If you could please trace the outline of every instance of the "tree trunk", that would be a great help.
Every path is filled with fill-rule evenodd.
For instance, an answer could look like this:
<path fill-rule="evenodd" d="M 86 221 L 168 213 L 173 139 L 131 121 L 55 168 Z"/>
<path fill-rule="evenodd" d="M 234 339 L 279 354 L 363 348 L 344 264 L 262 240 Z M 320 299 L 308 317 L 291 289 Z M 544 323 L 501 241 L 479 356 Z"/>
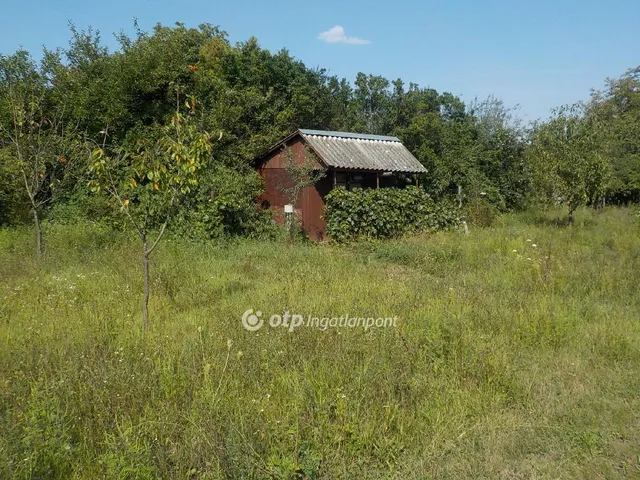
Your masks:
<path fill-rule="evenodd" d="M 574 214 L 575 210 L 574 209 L 570 209 L 569 214 L 569 223 L 570 225 L 574 225 L 575 217 L 574 219 Z"/>
<path fill-rule="evenodd" d="M 33 210 L 34 220 L 36 239 L 37 253 L 38 257 L 42 257 L 44 251 L 43 246 L 42 233 L 39 215 L 36 207 L 33 205 Z"/>
<path fill-rule="evenodd" d="M 149 325 L 148 306 L 150 293 L 149 274 L 149 253 L 147 250 L 147 243 L 146 238 L 147 237 L 143 236 L 143 263 L 144 287 L 142 307 L 143 317 L 143 332 L 146 337 L 149 330 Z"/>

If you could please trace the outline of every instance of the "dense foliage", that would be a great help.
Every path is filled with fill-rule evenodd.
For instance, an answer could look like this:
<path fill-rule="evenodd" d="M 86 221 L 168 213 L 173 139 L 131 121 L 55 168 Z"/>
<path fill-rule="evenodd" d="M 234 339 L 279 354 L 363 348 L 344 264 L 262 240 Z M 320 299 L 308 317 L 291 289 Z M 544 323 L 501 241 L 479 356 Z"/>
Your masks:
<path fill-rule="evenodd" d="M 618 80 L 613 80 L 574 116 L 594 147 L 586 157 L 572 147 L 565 148 L 564 120 L 556 115 L 549 121 L 526 127 L 496 98 L 465 103 L 450 93 L 359 72 L 353 83 L 306 66 L 284 50 L 274 53 L 260 47 L 255 37 L 232 46 L 223 30 L 206 24 L 194 29 L 177 23 L 174 27 L 157 25 L 151 33 L 137 31 L 135 36 L 118 35 L 119 49 L 109 52 L 96 32 L 72 30 L 72 38 L 67 49 L 46 50 L 38 63 L 23 49 L 11 55 L 0 55 L 0 223 L 17 225 L 33 216 L 88 218 L 116 224 L 120 221 L 87 186 L 91 176 L 87 153 L 99 146 L 111 157 L 135 148 L 154 131 L 167 124 L 176 108 L 176 95 L 197 101 L 198 129 L 212 136 L 211 153 L 199 172 L 200 179 L 183 200 L 172 221 L 174 230 L 198 237 L 252 234 L 269 228 L 268 218 L 257 210 L 254 200 L 261 190 L 261 182 L 253 167 L 252 159 L 298 127 L 397 135 L 429 171 L 420 182 L 425 192 L 437 199 L 456 196 L 461 189 L 463 203 L 487 202 L 496 212 L 522 208 L 537 200 L 565 204 L 571 209 L 581 203 L 637 201 L 640 196 L 640 69 L 633 70 Z M 579 172 L 561 166 L 581 165 Z M 585 141 L 573 142 L 585 151 Z"/>
<path fill-rule="evenodd" d="M 403 189 L 358 189 L 351 191 L 339 188 L 330 192 L 326 199 L 325 214 L 328 235 L 335 241 L 344 242 L 360 237 L 379 238 L 397 237 L 407 233 L 414 233 L 446 229 L 457 225 L 460 220 L 460 213 L 456 206 L 448 202 L 435 202 L 423 189 L 411 186 Z"/>
<path fill-rule="evenodd" d="M 598 122 L 602 127 L 601 141 L 610 162 L 611 174 L 610 178 L 606 185 L 606 196 L 609 200 L 617 203 L 640 202 L 640 66 L 629 71 L 619 79 L 607 79 L 605 90 L 595 92 L 588 107 L 588 116 Z"/>
<path fill-rule="evenodd" d="M 569 212 L 569 218 L 573 220 L 573 213 L 578 206 L 588 203 L 595 205 L 603 197 L 610 174 L 610 164 L 603 155 L 604 149 L 598 148 L 603 140 L 593 119 L 586 117 L 578 107 L 570 109 L 560 109 L 550 121 L 538 127 L 532 134 L 532 145 L 528 152 L 535 161 L 531 161 L 534 182 L 540 201 L 551 201 L 565 204 Z"/>

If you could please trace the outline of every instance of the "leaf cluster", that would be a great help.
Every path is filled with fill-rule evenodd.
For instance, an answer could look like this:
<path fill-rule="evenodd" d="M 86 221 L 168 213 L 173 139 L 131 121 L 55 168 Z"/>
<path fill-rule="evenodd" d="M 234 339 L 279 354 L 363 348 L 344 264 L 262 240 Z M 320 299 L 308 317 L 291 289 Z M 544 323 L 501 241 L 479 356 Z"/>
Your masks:
<path fill-rule="evenodd" d="M 338 242 L 347 242 L 359 237 L 378 238 L 398 237 L 404 234 L 442 230 L 457 226 L 461 220 L 459 211 L 452 202 L 435 202 L 422 188 L 410 186 L 403 189 L 392 188 L 372 189 L 356 189 L 349 191 L 341 188 L 335 189 L 327 195 L 324 213 L 327 224 L 327 233 L 332 240 Z"/>

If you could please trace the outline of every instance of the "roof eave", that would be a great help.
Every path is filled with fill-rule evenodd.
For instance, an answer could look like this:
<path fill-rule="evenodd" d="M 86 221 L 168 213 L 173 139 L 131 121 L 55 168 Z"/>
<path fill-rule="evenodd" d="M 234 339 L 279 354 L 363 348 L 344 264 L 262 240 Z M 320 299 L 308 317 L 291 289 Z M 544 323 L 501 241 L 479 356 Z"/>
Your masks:
<path fill-rule="evenodd" d="M 424 174 L 428 173 L 428 170 L 418 170 L 398 169 L 384 168 L 386 169 L 365 168 L 338 166 L 327 165 L 327 168 L 338 171 L 364 172 L 369 172 L 373 173 L 378 172 L 406 173 L 413 174 Z"/>

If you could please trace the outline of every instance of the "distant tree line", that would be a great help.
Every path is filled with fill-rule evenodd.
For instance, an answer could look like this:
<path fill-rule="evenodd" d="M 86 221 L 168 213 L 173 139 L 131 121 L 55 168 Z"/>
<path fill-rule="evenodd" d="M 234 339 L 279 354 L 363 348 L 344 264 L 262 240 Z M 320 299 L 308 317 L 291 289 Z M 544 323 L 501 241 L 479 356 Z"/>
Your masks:
<path fill-rule="evenodd" d="M 147 208 L 145 202 L 157 194 L 172 210 L 172 226 L 183 233 L 203 238 L 225 235 L 251 235 L 267 229 L 268 221 L 253 201 L 263 186 L 252 166 L 253 158 L 299 127 L 398 136 L 429 171 L 419 183 L 433 199 L 462 195 L 469 204 L 480 202 L 497 212 L 524 208 L 533 203 L 564 204 L 571 216 L 577 205 L 640 202 L 640 67 L 615 80 L 608 80 L 604 90 L 594 92 L 589 103 L 560 108 L 546 121 L 523 126 L 514 111 L 495 98 L 465 103 L 452 94 L 360 72 L 353 83 L 308 67 L 284 50 L 274 53 L 260 47 L 255 37 L 232 46 L 222 30 L 207 24 L 194 29 L 177 23 L 174 27 L 156 26 L 151 34 L 138 31 L 134 37 L 118 34 L 119 50 L 108 52 L 97 32 L 71 29 L 72 39 L 67 49 L 46 50 L 38 63 L 24 50 L 0 57 L 0 224 L 15 224 L 32 220 L 39 232 L 41 220 L 63 221 L 89 219 L 114 223 L 127 222 L 122 210 L 142 206 L 145 227 L 160 229 L 166 222 L 165 209 Z M 182 143 L 180 132 L 167 134 L 178 119 L 188 120 L 191 138 L 205 132 L 210 144 L 199 144 L 199 154 L 189 157 L 193 145 Z M 104 195 L 97 186 L 109 184 L 121 195 L 120 202 Z M 183 171 L 171 171 L 171 159 L 184 150 Z M 179 183 L 180 201 L 174 203 L 176 187 Z M 192 173 L 186 165 L 197 157 Z"/>

